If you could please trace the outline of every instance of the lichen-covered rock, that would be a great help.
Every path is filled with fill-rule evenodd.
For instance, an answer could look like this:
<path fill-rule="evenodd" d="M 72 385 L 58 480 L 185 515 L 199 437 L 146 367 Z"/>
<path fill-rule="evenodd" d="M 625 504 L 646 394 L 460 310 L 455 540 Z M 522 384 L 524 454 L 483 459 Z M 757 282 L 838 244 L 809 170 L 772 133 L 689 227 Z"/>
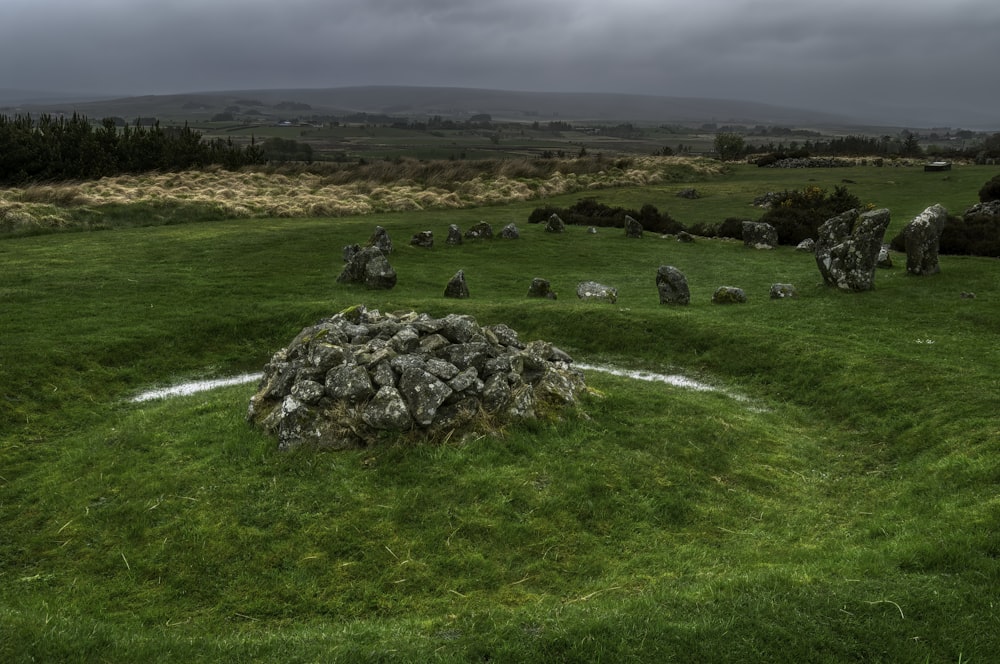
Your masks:
<path fill-rule="evenodd" d="M 548 280 L 540 278 L 533 278 L 529 287 L 527 294 L 528 297 L 544 298 L 553 300 L 557 299 L 556 293 L 551 290 L 551 286 Z"/>
<path fill-rule="evenodd" d="M 770 298 L 774 299 L 798 298 L 798 293 L 794 285 L 786 283 L 773 283 L 770 288 Z"/>
<path fill-rule="evenodd" d="M 879 255 L 876 264 L 876 268 L 889 269 L 893 268 L 893 262 L 890 250 L 890 245 L 883 243 L 883 244 L 879 251 Z"/>
<path fill-rule="evenodd" d="M 861 292 L 874 289 L 874 281 L 877 262 L 886 229 L 890 221 L 890 212 L 886 208 L 860 214 L 855 208 L 828 220 L 819 227 L 815 253 L 817 265 L 825 283 L 844 291 Z"/>
<path fill-rule="evenodd" d="M 510 239 L 512 240 L 520 238 L 519 231 L 516 225 L 512 222 L 503 227 L 500 234 L 502 239 Z"/>
<path fill-rule="evenodd" d="M 562 408 L 573 407 L 586 387 L 582 376 L 566 353 L 544 341 L 522 342 L 515 331 L 503 323 L 482 327 L 470 316 L 453 314 L 440 318 L 410 312 L 387 315 L 358 305 L 303 329 L 290 344 L 273 355 L 247 408 L 247 420 L 276 436 L 281 450 L 304 446 L 331 449 L 354 448 L 374 443 L 383 436 L 411 432 L 434 440 L 474 431 L 486 434 L 508 421 L 558 413 Z"/>
<path fill-rule="evenodd" d="M 711 302 L 715 304 L 737 304 L 747 302 L 747 297 L 745 293 L 741 288 L 729 286 L 720 286 L 713 294 Z"/>
<path fill-rule="evenodd" d="M 907 273 L 915 275 L 931 275 L 940 272 L 938 256 L 941 234 L 947 221 L 947 210 L 938 203 L 927 208 L 904 227 L 903 232 L 907 257 L 906 262 Z"/>
<path fill-rule="evenodd" d="M 396 285 L 397 275 L 381 250 L 374 246 L 365 248 L 353 255 L 337 279 L 341 283 L 358 283 L 369 289 L 376 290 L 386 290 L 391 289 Z"/>
<path fill-rule="evenodd" d="M 778 245 L 778 235 L 776 229 L 766 222 L 742 221 L 742 233 L 744 244 L 747 248 L 761 249 L 772 249 Z"/>
<path fill-rule="evenodd" d="M 492 225 L 484 221 L 480 221 L 473 225 L 470 229 L 466 231 L 464 237 L 467 239 L 492 239 L 494 235 Z"/>
<path fill-rule="evenodd" d="M 412 235 L 410 245 L 425 248 L 433 248 L 434 244 L 434 240 L 433 231 L 429 230 L 425 230 Z"/>
<path fill-rule="evenodd" d="M 605 285 L 592 281 L 585 281 L 578 284 L 576 290 L 578 298 L 584 300 L 592 300 L 606 302 L 613 304 L 617 302 L 618 292 L 617 288 Z"/>
<path fill-rule="evenodd" d="M 692 234 L 687 231 L 681 230 L 676 235 L 676 241 L 683 243 L 691 243 L 695 242 L 695 238 Z"/>
<path fill-rule="evenodd" d="M 451 245 L 461 245 L 463 242 L 463 236 L 459 227 L 455 224 L 450 224 L 448 228 L 448 233 L 446 239 L 446 244 Z"/>
<path fill-rule="evenodd" d="M 795 250 L 798 252 L 811 253 L 815 253 L 815 240 L 811 238 L 807 238 L 798 243 Z"/>
<path fill-rule="evenodd" d="M 690 289 L 685 275 L 676 267 L 664 265 L 658 268 L 656 275 L 656 284 L 658 291 L 660 304 L 681 305 L 688 305 L 690 301 Z"/>
<path fill-rule="evenodd" d="M 554 212 L 548 219 L 544 228 L 545 232 L 554 233 L 563 233 L 565 230 L 565 224 L 561 218 Z"/>
<path fill-rule="evenodd" d="M 387 230 L 381 226 L 376 226 L 365 247 L 376 247 L 381 251 L 384 256 L 388 257 L 393 252 L 393 245 Z"/>
<path fill-rule="evenodd" d="M 454 276 L 449 280 L 444 292 L 444 296 L 450 298 L 463 299 L 467 299 L 470 295 L 469 291 L 463 270 L 458 270 Z"/>
<path fill-rule="evenodd" d="M 624 222 L 625 237 L 632 239 L 641 239 L 643 235 L 643 226 L 639 221 L 626 214 Z"/>

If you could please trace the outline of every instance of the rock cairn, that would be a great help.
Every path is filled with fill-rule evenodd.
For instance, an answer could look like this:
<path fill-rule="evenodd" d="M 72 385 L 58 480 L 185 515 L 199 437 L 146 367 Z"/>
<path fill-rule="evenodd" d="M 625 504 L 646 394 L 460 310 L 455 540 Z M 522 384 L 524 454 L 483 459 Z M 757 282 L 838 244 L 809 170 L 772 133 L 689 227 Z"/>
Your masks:
<path fill-rule="evenodd" d="M 247 411 L 247 420 L 277 437 L 280 449 L 287 450 L 304 446 L 328 449 L 349 449 L 367 446 L 387 434 L 414 432 L 431 440 L 442 440 L 467 433 L 489 433 L 509 422 L 549 416 L 574 405 L 586 387 L 583 376 L 567 354 L 546 341 L 522 342 L 515 331 L 504 324 L 480 326 L 472 316 L 453 314 L 440 318 L 416 312 L 387 314 L 357 305 L 302 330 L 287 347 L 280 350 L 269 361 Z"/>

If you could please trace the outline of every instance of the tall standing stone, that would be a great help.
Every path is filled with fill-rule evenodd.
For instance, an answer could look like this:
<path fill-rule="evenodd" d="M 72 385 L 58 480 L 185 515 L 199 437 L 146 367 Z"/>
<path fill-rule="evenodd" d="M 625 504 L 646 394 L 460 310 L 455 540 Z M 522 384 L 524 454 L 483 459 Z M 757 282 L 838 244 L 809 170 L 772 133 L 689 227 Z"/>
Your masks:
<path fill-rule="evenodd" d="M 940 272 L 938 257 L 941 233 L 947 221 L 947 210 L 938 203 L 927 208 L 904 227 L 903 232 L 907 257 L 906 264 L 906 269 L 909 274 L 918 275 L 931 275 Z"/>
<path fill-rule="evenodd" d="M 690 292 L 687 280 L 684 274 L 675 267 L 663 265 L 658 268 L 656 276 L 656 283 L 659 295 L 659 304 L 686 305 L 690 304 Z"/>
<path fill-rule="evenodd" d="M 561 233 L 565 231 L 565 224 L 561 218 L 554 212 L 547 220 L 544 230 L 551 233 Z"/>
<path fill-rule="evenodd" d="M 890 221 L 890 211 L 884 208 L 860 214 L 856 208 L 825 221 L 819 228 L 815 251 L 817 265 L 825 283 L 844 291 L 860 292 L 874 289 L 875 270 L 884 235 Z"/>
<path fill-rule="evenodd" d="M 640 222 L 629 215 L 625 215 L 624 228 L 626 238 L 637 239 L 641 239 L 643 235 L 643 227 Z"/>
<path fill-rule="evenodd" d="M 470 296 L 468 288 L 463 270 L 458 270 L 446 286 L 444 296 L 449 298 L 466 299 Z"/>

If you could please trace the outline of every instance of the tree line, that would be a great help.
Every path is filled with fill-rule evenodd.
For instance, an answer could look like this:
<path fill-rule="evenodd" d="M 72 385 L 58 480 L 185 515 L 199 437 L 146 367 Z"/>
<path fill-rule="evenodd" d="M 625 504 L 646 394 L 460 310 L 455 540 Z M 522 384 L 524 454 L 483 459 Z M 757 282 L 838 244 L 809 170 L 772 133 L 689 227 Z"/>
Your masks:
<path fill-rule="evenodd" d="M 0 116 L 0 185 L 20 185 L 33 182 L 96 179 L 102 177 L 156 171 L 178 171 L 219 165 L 230 170 L 264 162 L 265 157 L 261 147 L 253 143 L 241 146 L 228 139 L 204 140 L 201 134 L 187 127 L 161 127 L 157 121 L 148 126 L 138 121 L 133 125 L 119 126 L 113 118 L 106 118 L 96 125 L 83 116 L 74 113 L 70 118 L 42 115 L 35 119 L 28 115 Z"/>

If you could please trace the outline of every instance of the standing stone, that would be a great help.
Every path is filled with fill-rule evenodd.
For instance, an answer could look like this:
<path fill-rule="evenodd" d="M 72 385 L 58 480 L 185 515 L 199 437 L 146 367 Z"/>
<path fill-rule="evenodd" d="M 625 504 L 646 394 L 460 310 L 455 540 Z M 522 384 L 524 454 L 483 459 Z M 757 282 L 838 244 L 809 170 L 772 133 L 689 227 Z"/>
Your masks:
<path fill-rule="evenodd" d="M 884 234 L 890 222 L 890 211 L 885 208 L 859 214 L 856 208 L 829 219 L 820 226 L 816 243 L 816 262 L 825 283 L 844 291 L 861 292 L 873 289 L 876 265 Z"/>
<path fill-rule="evenodd" d="M 515 224 L 512 222 L 503 227 L 501 231 L 501 237 L 505 239 L 519 239 L 519 232 Z"/>
<path fill-rule="evenodd" d="M 626 238 L 635 239 L 641 239 L 643 234 L 643 228 L 640 222 L 629 215 L 626 214 L 624 224 L 625 234 Z"/>
<path fill-rule="evenodd" d="M 386 290 L 391 289 L 396 285 L 397 277 L 396 273 L 378 247 L 367 247 L 352 256 L 350 260 L 336 280 L 341 283 L 360 283 L 366 288 L 374 290 Z"/>
<path fill-rule="evenodd" d="M 770 298 L 774 299 L 798 298 L 798 294 L 796 288 L 791 284 L 779 283 L 771 284 L 770 291 Z"/>
<path fill-rule="evenodd" d="M 778 237 L 776 229 L 768 223 L 764 222 L 744 221 L 742 224 L 742 234 L 745 247 L 757 249 L 772 249 L 778 245 Z"/>
<path fill-rule="evenodd" d="M 906 269 L 909 274 L 918 275 L 931 275 L 940 272 L 940 268 L 938 258 L 940 237 L 947 220 L 947 210 L 938 203 L 927 208 L 903 228 L 903 232 L 907 256 Z"/>
<path fill-rule="evenodd" d="M 444 292 L 444 296 L 449 298 L 466 299 L 470 296 L 468 287 L 465 278 L 463 270 L 459 270 L 448 283 Z"/>
<path fill-rule="evenodd" d="M 461 245 L 463 241 L 462 233 L 459 227 L 455 224 L 450 224 L 448 228 L 448 232 L 446 240 L 446 244 L 451 245 Z"/>
<path fill-rule="evenodd" d="M 565 231 L 565 224 L 561 218 L 554 212 L 548 219 L 544 229 L 546 232 L 553 233 L 561 233 Z"/>
<path fill-rule="evenodd" d="M 465 239 L 493 239 L 493 231 L 492 227 L 488 222 L 480 221 L 473 225 L 465 234 Z"/>
<path fill-rule="evenodd" d="M 880 249 L 876 265 L 879 268 L 890 269 L 894 266 L 890 252 L 890 245 L 883 243 Z"/>
<path fill-rule="evenodd" d="M 376 226 L 365 247 L 375 247 L 379 248 L 384 256 L 388 256 L 392 253 L 393 247 L 392 242 L 385 228 L 381 226 Z"/>
<path fill-rule="evenodd" d="M 617 300 L 618 292 L 617 288 L 590 281 L 585 281 L 578 284 L 576 290 L 577 295 L 579 299 L 602 301 L 614 304 Z"/>
<path fill-rule="evenodd" d="M 688 283 L 684 274 L 675 267 L 663 265 L 658 268 L 656 276 L 656 283 L 659 294 L 659 304 L 686 305 L 690 304 L 690 293 Z"/>
<path fill-rule="evenodd" d="M 426 248 L 432 248 L 434 245 L 433 233 L 430 229 L 416 233 L 412 238 L 410 244 L 414 246 Z"/>
<path fill-rule="evenodd" d="M 811 238 L 806 238 L 799 243 L 796 247 L 796 251 L 798 252 L 815 253 L 815 241 Z"/>
<path fill-rule="evenodd" d="M 747 297 L 745 293 L 741 288 L 728 286 L 720 286 L 713 294 L 711 302 L 715 304 L 734 304 L 747 302 Z"/>
<path fill-rule="evenodd" d="M 533 297 L 556 300 L 556 293 L 551 290 L 550 282 L 548 280 L 540 278 L 533 278 L 528 290 L 527 297 Z"/>

